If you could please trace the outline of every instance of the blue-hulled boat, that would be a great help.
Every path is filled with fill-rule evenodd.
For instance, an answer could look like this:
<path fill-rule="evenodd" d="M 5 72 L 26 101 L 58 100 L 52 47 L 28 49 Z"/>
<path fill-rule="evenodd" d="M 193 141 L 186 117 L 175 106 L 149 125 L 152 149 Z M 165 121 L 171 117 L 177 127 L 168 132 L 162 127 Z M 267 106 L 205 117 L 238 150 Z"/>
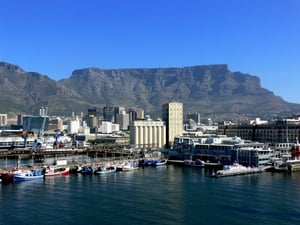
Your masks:
<path fill-rule="evenodd" d="M 32 170 L 34 171 L 29 171 L 22 173 L 15 174 L 13 178 L 14 181 L 27 181 L 43 179 L 44 177 L 44 176 L 40 170 Z"/>
<path fill-rule="evenodd" d="M 86 165 L 82 167 L 80 171 L 80 173 L 84 174 L 89 175 L 93 174 L 94 170 L 92 166 L 91 166 Z"/>
<path fill-rule="evenodd" d="M 167 159 L 160 159 L 156 160 L 151 160 L 151 166 L 162 166 L 167 165 Z"/>

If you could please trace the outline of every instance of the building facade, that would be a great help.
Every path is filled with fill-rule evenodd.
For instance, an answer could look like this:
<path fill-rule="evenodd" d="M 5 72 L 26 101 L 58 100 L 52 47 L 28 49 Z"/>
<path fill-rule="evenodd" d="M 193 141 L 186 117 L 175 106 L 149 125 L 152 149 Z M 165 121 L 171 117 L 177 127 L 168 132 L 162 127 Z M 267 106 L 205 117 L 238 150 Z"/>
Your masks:
<path fill-rule="evenodd" d="M 130 133 L 130 144 L 131 144 L 136 148 L 150 149 L 153 148 L 161 148 L 165 147 L 166 141 L 166 127 L 164 122 L 163 121 L 141 120 L 136 120 L 132 122 L 131 123 L 129 127 Z"/>
<path fill-rule="evenodd" d="M 128 130 L 129 122 L 129 114 L 126 114 L 124 110 L 122 113 L 116 115 L 116 123 L 120 125 L 120 130 Z"/>
<path fill-rule="evenodd" d="M 183 132 L 183 103 L 179 102 L 169 102 L 171 103 L 164 104 L 162 107 L 162 118 L 166 123 L 166 147 L 169 148 L 173 145 L 174 138 L 177 136 L 182 136 Z"/>
<path fill-rule="evenodd" d="M 7 124 L 7 114 L 0 114 L 0 126 L 6 126 Z"/>
<path fill-rule="evenodd" d="M 287 121 L 279 121 L 273 122 L 269 124 L 239 125 L 222 125 L 218 127 L 217 133 L 220 134 L 226 135 L 230 137 L 234 137 L 235 136 L 240 137 L 247 140 L 255 141 L 263 143 L 270 143 L 271 145 L 275 143 L 295 143 L 299 140 L 300 136 L 300 122 L 291 121 L 285 120 Z"/>

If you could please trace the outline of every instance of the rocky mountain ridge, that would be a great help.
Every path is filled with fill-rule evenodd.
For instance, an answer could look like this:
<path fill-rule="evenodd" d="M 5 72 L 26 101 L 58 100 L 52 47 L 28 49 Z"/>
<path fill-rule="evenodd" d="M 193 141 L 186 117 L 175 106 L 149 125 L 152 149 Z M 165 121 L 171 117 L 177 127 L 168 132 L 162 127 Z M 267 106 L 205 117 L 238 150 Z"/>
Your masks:
<path fill-rule="evenodd" d="M 261 86 L 259 77 L 239 72 L 231 72 L 226 65 L 208 65 L 177 68 L 126 69 L 118 69 L 104 70 L 97 68 L 91 68 L 75 70 L 69 78 L 56 81 L 44 75 L 34 72 L 27 72 L 15 65 L 2 62 L 0 66 L 0 87 L 2 91 L 0 98 L 0 112 L 16 111 L 17 112 L 32 113 L 41 106 L 48 107 L 50 115 L 69 115 L 73 112 L 82 112 L 86 113 L 88 108 L 94 107 L 101 108 L 106 104 L 120 105 L 129 108 L 143 108 L 147 114 L 160 116 L 161 104 L 172 101 L 179 101 L 184 103 L 184 112 L 189 113 L 197 112 L 202 114 L 220 116 L 230 119 L 237 115 L 263 116 L 270 115 L 288 115 L 300 112 L 300 105 L 289 103 Z"/>

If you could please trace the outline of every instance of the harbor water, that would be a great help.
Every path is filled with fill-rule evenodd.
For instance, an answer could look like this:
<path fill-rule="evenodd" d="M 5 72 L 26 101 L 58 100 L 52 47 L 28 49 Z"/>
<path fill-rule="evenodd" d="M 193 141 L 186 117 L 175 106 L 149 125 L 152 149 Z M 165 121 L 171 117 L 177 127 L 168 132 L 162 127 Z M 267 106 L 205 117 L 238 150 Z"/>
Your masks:
<path fill-rule="evenodd" d="M 158 224 L 172 225 L 193 224 L 221 224 L 242 225 L 252 224 L 277 225 L 281 224 L 288 225 L 300 224 L 300 173 L 265 173 L 219 178 L 209 178 L 207 170 L 189 168 L 173 165 L 154 168 L 150 167 L 142 168 L 136 171 L 120 172 L 103 175 L 90 175 L 72 174 L 68 176 L 52 177 L 41 180 L 4 184 L 0 185 L 0 225 L 10 224 L 37 225 L 70 224 L 74 225 L 91 224 L 121 224 L 125 225 Z"/>

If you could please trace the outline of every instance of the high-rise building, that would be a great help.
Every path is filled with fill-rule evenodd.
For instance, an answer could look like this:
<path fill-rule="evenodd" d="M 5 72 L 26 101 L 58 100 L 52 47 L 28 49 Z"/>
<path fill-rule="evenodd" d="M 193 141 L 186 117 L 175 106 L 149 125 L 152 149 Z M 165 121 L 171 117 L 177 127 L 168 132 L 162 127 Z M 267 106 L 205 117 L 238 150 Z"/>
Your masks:
<path fill-rule="evenodd" d="M 136 120 L 140 120 L 144 119 L 144 110 L 142 109 L 132 108 L 128 110 L 129 117 L 129 121 L 131 122 Z"/>
<path fill-rule="evenodd" d="M 178 136 L 182 136 L 183 132 L 183 103 L 179 102 L 169 102 L 171 103 L 167 103 L 162 106 L 162 118 L 166 123 L 166 147 L 169 148 L 172 146 L 175 137 Z"/>
<path fill-rule="evenodd" d="M 125 111 L 125 107 L 119 106 L 115 106 L 114 109 L 114 122 L 117 123 L 117 115 L 125 113 L 126 109 Z"/>
<path fill-rule="evenodd" d="M 124 110 L 122 113 L 118 114 L 116 114 L 116 123 L 120 125 L 120 130 L 128 130 L 129 122 L 129 114 L 126 114 Z"/>
<path fill-rule="evenodd" d="M 103 107 L 103 118 L 105 121 L 109 121 L 113 122 L 114 118 L 114 109 L 113 105 L 109 104 L 105 104 L 107 105 Z"/>

